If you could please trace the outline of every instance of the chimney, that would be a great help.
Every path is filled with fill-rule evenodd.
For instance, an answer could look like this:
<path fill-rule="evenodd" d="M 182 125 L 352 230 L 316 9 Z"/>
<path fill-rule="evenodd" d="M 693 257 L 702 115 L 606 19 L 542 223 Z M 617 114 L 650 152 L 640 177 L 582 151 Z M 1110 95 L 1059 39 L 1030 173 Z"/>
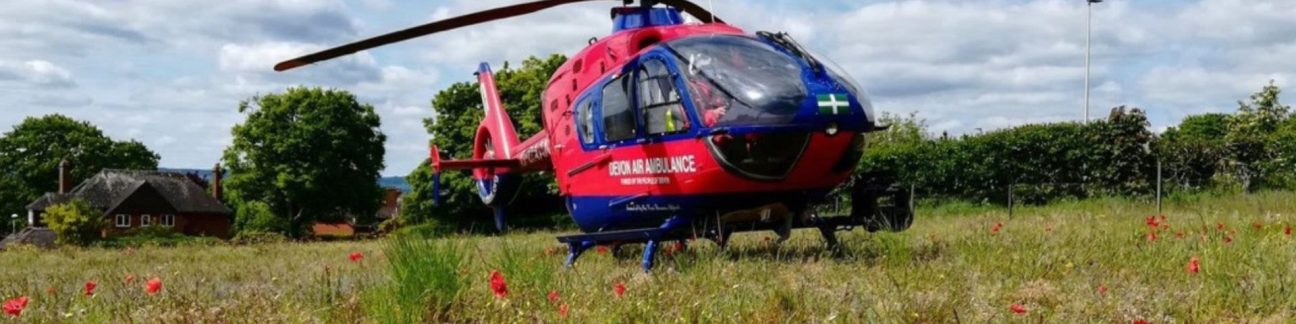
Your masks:
<path fill-rule="evenodd" d="M 65 159 L 59 163 L 58 168 L 58 194 L 67 194 L 70 188 L 70 178 L 69 174 L 70 170 L 70 163 Z"/>
<path fill-rule="evenodd" d="M 223 170 L 220 164 L 218 163 L 214 165 L 212 177 L 210 182 L 211 184 L 211 192 L 213 197 L 217 200 L 222 200 L 222 186 L 221 182 L 223 175 Z"/>

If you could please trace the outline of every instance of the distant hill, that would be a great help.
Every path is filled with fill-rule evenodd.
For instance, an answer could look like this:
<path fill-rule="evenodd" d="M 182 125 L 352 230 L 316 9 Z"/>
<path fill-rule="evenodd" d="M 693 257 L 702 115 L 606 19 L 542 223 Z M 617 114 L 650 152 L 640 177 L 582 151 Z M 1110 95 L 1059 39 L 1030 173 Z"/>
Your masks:
<path fill-rule="evenodd" d="M 411 191 L 411 187 L 406 181 L 404 177 L 383 177 L 378 179 L 379 186 L 386 188 L 394 188 L 399 190 L 402 192 L 407 192 Z M 205 180 L 210 181 L 212 174 L 212 170 L 197 169 L 173 168 L 159 168 L 159 171 L 168 172 L 174 172 L 187 174 L 194 173 Z"/>

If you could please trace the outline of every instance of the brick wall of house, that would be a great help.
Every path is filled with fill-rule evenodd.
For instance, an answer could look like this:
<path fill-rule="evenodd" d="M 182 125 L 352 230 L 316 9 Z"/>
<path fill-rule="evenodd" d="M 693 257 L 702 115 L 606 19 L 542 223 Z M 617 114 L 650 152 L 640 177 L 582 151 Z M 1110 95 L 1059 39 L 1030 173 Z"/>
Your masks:
<path fill-rule="evenodd" d="M 162 222 L 166 214 L 148 214 L 151 220 L 148 226 L 170 228 L 179 233 L 189 235 L 212 236 L 222 238 L 230 238 L 231 221 L 228 217 L 221 215 L 175 214 L 173 225 L 167 226 Z M 142 221 L 145 214 L 128 214 L 120 213 L 106 216 L 108 223 L 103 233 L 104 236 L 121 235 L 145 227 Z M 124 215 L 130 222 L 124 226 L 118 226 L 118 215 Z"/>

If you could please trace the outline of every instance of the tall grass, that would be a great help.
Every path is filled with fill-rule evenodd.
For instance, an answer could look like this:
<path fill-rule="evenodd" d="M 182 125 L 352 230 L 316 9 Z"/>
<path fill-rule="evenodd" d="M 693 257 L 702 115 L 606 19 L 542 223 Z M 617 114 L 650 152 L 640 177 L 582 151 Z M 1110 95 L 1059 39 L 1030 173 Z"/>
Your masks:
<path fill-rule="evenodd" d="M 368 296 L 366 305 L 368 309 L 367 314 L 372 318 L 384 323 L 408 323 L 445 320 L 448 311 L 458 300 L 466 285 L 464 272 L 468 254 L 462 242 L 447 240 L 432 240 L 408 238 L 400 238 L 387 241 L 383 250 L 387 260 L 389 281 L 375 288 Z"/>
<path fill-rule="evenodd" d="M 1285 323 L 1296 317 L 1296 236 L 1284 234 L 1285 227 L 1296 225 L 1296 192 L 1179 196 L 1165 205 L 1166 220 L 1153 229 L 1145 218 L 1156 213 L 1155 205 L 1143 199 L 1102 198 L 1017 208 L 1011 217 L 1003 207 L 970 205 L 921 208 L 912 229 L 899 233 L 841 233 L 842 251 L 827 251 L 816 230 L 799 230 L 783 245 L 772 242 L 773 233 L 741 233 L 724 251 L 707 241 L 692 241 L 687 252 L 660 256 L 653 274 L 644 274 L 639 267 L 640 246 L 630 245 L 621 256 L 591 250 L 570 270 L 562 266 L 565 251 L 550 232 L 516 233 L 500 236 L 453 236 L 432 240 L 398 236 L 380 241 L 159 247 L 133 249 L 69 248 L 51 251 L 21 248 L 0 253 L 0 299 L 29 294 L 33 301 L 18 322 L 706 322 L 1129 322 L 1140 319 L 1152 322 L 1234 322 Z M 502 298 L 492 293 L 487 277 L 495 269 L 505 276 L 510 294 Z M 163 293 L 146 295 L 141 282 L 156 275 L 167 283 Z M 100 283 L 95 297 L 81 296 L 80 287 L 87 279 Z M 1192 273 L 1185 267 L 1194 256 L 1200 260 L 1200 272 Z M 364 252 L 364 261 L 348 261 L 348 253 Z M 627 287 L 620 298 L 612 292 L 617 283 Z M 1014 303 L 1028 310 L 1020 315 L 1009 310 Z M 136 275 L 136 283 L 122 283 L 125 275 Z M 557 302 L 546 298 L 549 290 L 559 293 Z"/>

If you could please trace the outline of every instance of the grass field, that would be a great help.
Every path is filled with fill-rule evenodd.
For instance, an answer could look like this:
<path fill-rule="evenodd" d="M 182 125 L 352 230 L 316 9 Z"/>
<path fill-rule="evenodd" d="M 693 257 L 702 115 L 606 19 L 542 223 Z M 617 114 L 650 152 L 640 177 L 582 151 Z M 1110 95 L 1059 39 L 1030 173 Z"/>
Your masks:
<path fill-rule="evenodd" d="M 817 232 L 802 230 L 782 246 L 768 242 L 769 233 L 738 234 L 728 250 L 719 252 L 711 242 L 695 241 L 688 251 L 662 258 L 654 274 L 641 274 L 637 252 L 632 247 L 624 257 L 591 251 L 572 269 L 562 269 L 563 251 L 550 233 L 519 233 L 498 237 L 458 237 L 436 240 L 396 240 L 168 248 L 19 250 L 0 252 L 0 299 L 26 295 L 31 300 L 20 317 L 3 316 L 2 322 L 286 322 L 552 322 L 1137 322 L 1291 322 L 1296 315 L 1296 237 L 1283 232 L 1296 221 L 1296 192 L 1185 198 L 1167 204 L 1164 221 L 1155 218 L 1155 231 L 1146 218 L 1156 211 L 1151 204 L 1120 199 L 1101 199 L 1017 209 L 1012 218 L 999 208 L 948 206 L 922 209 L 913 228 L 903 233 L 843 233 L 844 252 L 837 256 L 824 250 Z M 496 297 L 489 279 L 494 269 L 502 274 L 508 290 L 506 297 Z M 164 286 L 156 295 L 145 292 L 145 280 L 159 278 Z M 82 293 L 87 280 L 98 284 L 93 297 Z M 352 252 L 362 253 L 363 260 L 350 261 Z M 613 288 L 619 284 L 626 288 L 619 298 Z"/>

